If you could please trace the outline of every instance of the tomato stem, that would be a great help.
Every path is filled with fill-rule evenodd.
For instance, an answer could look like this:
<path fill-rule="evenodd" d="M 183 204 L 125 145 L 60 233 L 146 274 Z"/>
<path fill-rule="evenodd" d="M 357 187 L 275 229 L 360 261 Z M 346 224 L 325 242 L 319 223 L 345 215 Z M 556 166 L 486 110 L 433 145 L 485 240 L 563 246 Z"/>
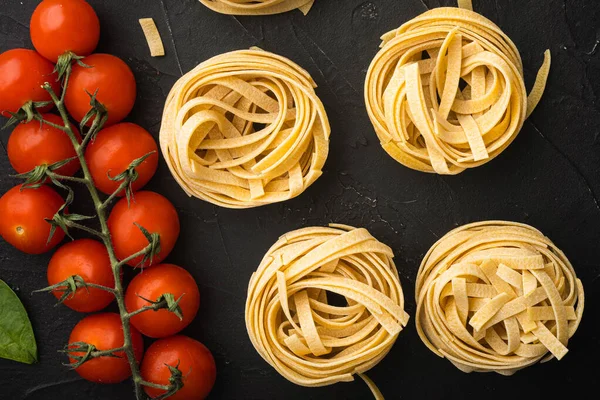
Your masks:
<path fill-rule="evenodd" d="M 106 291 L 114 294 L 115 292 L 115 290 L 113 288 L 97 284 L 91 283 L 85 283 L 85 286 L 89 288 L 95 288 L 97 289 Z"/>
<path fill-rule="evenodd" d="M 169 386 L 157 384 L 150 382 L 142 380 L 140 383 L 141 385 L 164 390 L 169 390 L 170 388 Z"/>
<path fill-rule="evenodd" d="M 125 347 L 114 348 L 106 350 L 98 350 L 94 345 L 83 342 L 76 342 L 68 345 L 62 350 L 59 352 L 68 353 L 70 358 L 76 361 L 65 365 L 75 369 L 84 363 L 94 358 L 103 357 L 110 357 L 121 358 L 121 356 L 114 354 L 116 353 L 125 351 Z M 79 354 L 84 353 L 83 356 Z"/>
<path fill-rule="evenodd" d="M 183 317 L 181 308 L 179 307 L 179 303 L 184 294 L 182 294 L 176 301 L 173 295 L 169 293 L 165 293 L 159 297 L 156 301 L 149 300 L 138 295 L 140 297 L 144 300 L 151 303 L 151 305 L 145 306 L 127 314 L 127 318 L 131 319 L 130 318 L 140 313 L 152 310 L 152 311 L 156 311 L 161 309 L 165 309 L 173 313 L 178 316 L 181 320 Z"/>
<path fill-rule="evenodd" d="M 78 152 L 79 151 L 83 152 L 85 148 L 91 139 L 95 137 L 102 127 L 106 119 L 100 118 L 98 113 L 97 116 L 93 121 L 91 126 L 85 136 L 82 142 L 79 146 Z M 83 125 L 82 127 L 81 126 L 83 132 Z"/>
<path fill-rule="evenodd" d="M 86 178 L 75 177 L 73 176 L 68 176 L 57 174 L 51 171 L 46 171 L 46 174 L 51 178 L 59 180 L 64 180 L 83 184 L 87 185 L 88 182 Z"/>
<path fill-rule="evenodd" d="M 42 123 L 52 127 L 66 132 L 65 126 L 56 124 L 44 119 L 43 118 L 41 115 L 37 115 L 37 114 L 33 116 L 33 119 L 40 121 Z"/>
<path fill-rule="evenodd" d="M 103 202 L 101 207 L 103 208 L 107 208 L 110 204 L 118 195 L 120 193 L 124 190 L 125 190 L 129 183 L 127 180 L 123 180 L 117 189 Z"/>
<path fill-rule="evenodd" d="M 66 279 L 45 288 L 33 291 L 33 293 L 40 292 L 54 292 L 63 293 L 59 299 L 57 305 L 72 297 L 79 288 L 86 288 L 84 289 L 94 288 L 106 291 L 115 294 L 115 292 L 113 288 L 97 284 L 85 282 L 85 281 L 80 275 L 73 275 Z"/>
<path fill-rule="evenodd" d="M 148 251 L 152 248 L 152 244 L 149 244 L 141 250 L 119 261 L 119 267 L 124 265 L 128 263 L 130 261 L 138 257 L 143 256 L 148 253 Z"/>
<path fill-rule="evenodd" d="M 64 219 L 64 222 L 67 227 L 81 230 L 97 237 L 101 239 L 104 239 L 106 234 L 103 232 L 98 231 L 85 225 L 66 219 Z"/>

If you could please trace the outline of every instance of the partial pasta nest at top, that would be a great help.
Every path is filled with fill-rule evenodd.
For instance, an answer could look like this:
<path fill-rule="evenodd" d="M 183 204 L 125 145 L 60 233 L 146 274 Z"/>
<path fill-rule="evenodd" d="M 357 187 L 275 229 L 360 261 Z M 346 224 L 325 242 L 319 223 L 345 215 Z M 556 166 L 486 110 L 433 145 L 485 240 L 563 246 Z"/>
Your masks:
<path fill-rule="evenodd" d="M 484 372 L 493 371 L 507 375 L 540 361 L 544 362 L 554 357 L 561 359 L 567 352 L 568 341 L 578 328 L 584 309 L 584 293 L 582 284 L 566 256 L 544 235 L 528 225 L 501 221 L 487 221 L 462 226 L 450 232 L 433 245 L 423 260 L 417 276 L 416 289 L 417 312 L 416 317 L 417 332 L 423 341 L 433 352 L 448 359 L 461 370 Z"/>
<path fill-rule="evenodd" d="M 236 15 L 264 15 L 277 14 L 293 10 L 298 9 L 305 15 L 308 13 L 315 0 L 200 0 L 200 2 L 212 10 L 223 14 Z"/>
<path fill-rule="evenodd" d="M 488 19 L 470 10 L 457 8 L 436 8 L 422 14 L 383 36 L 381 48 L 370 65 L 365 82 L 365 97 L 368 113 L 383 147 L 397 161 L 412 169 L 441 174 L 457 174 L 466 169 L 482 165 L 498 155 L 514 140 L 527 116 L 538 102 L 546 82 L 550 61 L 549 50 L 545 54 L 545 60 L 528 101 L 524 83 L 522 62 L 517 48 L 507 35 Z"/>
<path fill-rule="evenodd" d="M 259 49 L 232 51 L 216 56 L 202 63 L 185 75 L 174 85 L 166 101 L 160 135 L 161 149 L 173 176 L 187 193 L 220 206 L 232 208 L 248 208 L 290 199 L 301 193 L 319 177 L 328 153 L 330 127 L 324 108 L 314 91 L 315 84 L 307 72 L 288 59 Z"/>

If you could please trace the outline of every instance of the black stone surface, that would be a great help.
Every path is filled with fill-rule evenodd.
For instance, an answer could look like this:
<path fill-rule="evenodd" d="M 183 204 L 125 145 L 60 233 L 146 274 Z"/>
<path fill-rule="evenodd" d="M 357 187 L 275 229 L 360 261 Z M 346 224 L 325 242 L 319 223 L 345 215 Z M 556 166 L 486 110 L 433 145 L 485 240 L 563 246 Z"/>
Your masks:
<path fill-rule="evenodd" d="M 177 78 L 207 58 L 222 52 L 255 46 L 287 56 L 308 70 L 320 87 L 316 90 L 326 107 L 332 126 L 330 155 L 322 177 L 300 197 L 287 202 L 251 210 L 227 210 L 184 195 L 170 175 L 163 161 L 147 188 L 165 194 L 177 207 L 181 220 L 181 237 L 167 261 L 186 267 L 199 283 L 202 299 L 199 315 L 184 333 L 205 343 L 217 358 L 218 378 L 211 399 L 367 399 L 371 396 L 361 380 L 322 388 L 302 388 L 286 381 L 259 357 L 248 340 L 243 319 L 247 282 L 268 247 L 283 233 L 300 227 L 337 222 L 365 227 L 394 249 L 407 301 L 407 311 L 414 317 L 414 281 L 420 261 L 430 246 L 451 228 L 470 222 L 495 218 L 525 222 L 539 228 L 567 254 L 583 282 L 587 299 L 583 322 L 569 344 L 570 352 L 562 361 L 533 366 L 509 378 L 494 374 L 464 374 L 427 350 L 416 334 L 413 320 L 401 334 L 389 355 L 368 374 L 389 399 L 487 399 L 592 398 L 598 389 L 600 349 L 599 329 L 600 295 L 600 101 L 600 4 L 596 0 L 474 1 L 475 9 L 498 24 L 514 40 L 523 58 L 526 82 L 530 88 L 546 47 L 552 50 L 552 65 L 548 86 L 541 102 L 512 145 L 492 163 L 450 178 L 412 171 L 396 163 L 381 149 L 364 109 L 363 86 L 366 69 L 378 49 L 379 36 L 431 7 L 455 4 L 453 0 L 318 0 L 306 18 L 296 11 L 281 15 L 252 18 L 217 15 L 194 0 L 90 0 L 101 20 L 101 41 L 98 51 L 112 53 L 124 59 L 135 72 L 139 90 L 136 107 L 128 119 L 148 129 L 157 139 L 164 99 Z M 39 347 L 40 364 L 28 366 L 0 359 L 0 399 L 132 399 L 131 383 L 107 386 L 88 383 L 60 365 L 66 358 L 57 353 L 81 315 L 65 307 L 55 307 L 49 294 L 29 294 L 46 284 L 45 271 L 50 255 L 26 256 L 2 241 L 0 245 L 0 277 L 15 289 L 30 313 Z M 0 12 L 0 52 L 16 47 L 31 47 L 27 25 L 38 0 L 2 0 Z M 151 58 L 137 20 L 142 17 L 153 17 L 162 35 L 167 54 L 164 58 Z M 5 192 L 17 182 L 7 176 L 13 173 L 3 148 L 0 157 L 0 193 Z M 76 211 L 90 211 L 84 192 L 78 192 Z M 9 131 L 0 133 L 4 148 Z"/>

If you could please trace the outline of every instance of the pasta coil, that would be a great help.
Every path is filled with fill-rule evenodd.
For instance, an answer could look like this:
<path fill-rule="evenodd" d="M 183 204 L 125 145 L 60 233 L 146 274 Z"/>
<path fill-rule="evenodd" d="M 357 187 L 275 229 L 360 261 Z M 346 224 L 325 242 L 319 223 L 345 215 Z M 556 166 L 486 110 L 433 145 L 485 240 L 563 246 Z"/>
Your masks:
<path fill-rule="evenodd" d="M 584 292 L 582 284 L 566 256 L 542 233 L 528 225 L 502 221 L 485 221 L 462 226 L 448 233 L 433 245 L 423 260 L 418 273 L 415 292 L 417 305 L 416 324 L 419 336 L 429 349 L 439 356 L 447 358 L 463 372 L 496 372 L 507 375 L 540 361 L 545 362 L 555 357 L 560 360 L 567 352 L 568 341 L 578 328 L 584 309 Z"/>
<path fill-rule="evenodd" d="M 382 36 L 381 49 L 374 58 L 368 70 L 365 83 L 365 102 L 369 116 L 383 148 L 398 162 L 412 169 L 436 174 L 457 174 L 468 168 L 480 166 L 497 156 L 515 139 L 528 115 L 533 111 L 544 89 L 550 65 L 550 52 L 546 51 L 543 64 L 529 98 L 527 98 L 520 55 L 514 43 L 490 20 L 468 9 L 446 7 L 432 9 L 407 22 L 400 27 Z"/>
<path fill-rule="evenodd" d="M 288 59 L 259 49 L 249 49 L 222 54 L 205 61 L 179 79 L 167 97 L 160 133 L 161 150 L 173 176 L 186 193 L 220 206 L 231 208 L 249 208 L 282 201 L 298 196 L 319 177 L 328 154 L 330 126 L 323 105 L 314 92 L 315 84 L 307 72 Z"/>
<path fill-rule="evenodd" d="M 328 227 L 313 227 L 300 229 L 283 235 L 269 250 L 250 280 L 246 305 L 246 326 L 252 343 L 261 356 L 285 378 L 301 386 L 321 386 L 343 381 L 352 381 L 354 374 L 361 374 L 377 398 L 383 398 L 375 386 L 363 373 L 377 364 L 389 351 L 410 317 L 404 310 L 404 298 L 397 271 L 392 259 L 393 254 L 391 249 L 371 236 L 367 230 L 333 224 Z M 341 306 L 328 304 L 332 293 L 343 296 L 346 304 Z"/>

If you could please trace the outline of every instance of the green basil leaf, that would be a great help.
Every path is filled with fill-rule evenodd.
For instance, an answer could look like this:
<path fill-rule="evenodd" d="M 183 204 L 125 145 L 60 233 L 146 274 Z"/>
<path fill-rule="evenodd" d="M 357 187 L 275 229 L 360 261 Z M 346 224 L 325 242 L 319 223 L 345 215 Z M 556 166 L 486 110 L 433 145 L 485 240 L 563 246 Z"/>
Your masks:
<path fill-rule="evenodd" d="M 8 359 L 24 363 L 31 364 L 37 362 L 37 347 L 32 326 L 26 311 L 23 305 L 17 296 L 12 290 L 4 281 L 0 280 L 0 358 Z"/>

